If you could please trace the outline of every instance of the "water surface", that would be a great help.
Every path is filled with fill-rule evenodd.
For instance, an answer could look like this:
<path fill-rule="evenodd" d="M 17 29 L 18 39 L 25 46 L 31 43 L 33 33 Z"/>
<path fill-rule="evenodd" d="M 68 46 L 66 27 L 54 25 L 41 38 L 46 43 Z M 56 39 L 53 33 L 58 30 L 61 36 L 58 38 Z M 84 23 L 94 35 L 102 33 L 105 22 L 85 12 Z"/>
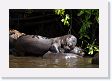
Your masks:
<path fill-rule="evenodd" d="M 80 58 L 76 58 L 68 59 L 70 58 L 66 59 L 44 59 L 41 57 L 27 56 L 23 57 L 19 57 L 11 55 L 9 55 L 9 67 L 12 68 L 98 68 L 99 66 L 100 65 L 91 64 L 91 62 L 92 58 L 88 57 Z"/>

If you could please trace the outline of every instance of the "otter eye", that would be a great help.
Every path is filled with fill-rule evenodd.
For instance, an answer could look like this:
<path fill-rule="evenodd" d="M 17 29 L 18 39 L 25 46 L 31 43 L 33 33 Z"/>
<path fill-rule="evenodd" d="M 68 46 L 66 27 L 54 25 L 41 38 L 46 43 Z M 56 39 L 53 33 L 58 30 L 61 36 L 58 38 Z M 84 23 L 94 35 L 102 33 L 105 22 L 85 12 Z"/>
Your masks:
<path fill-rule="evenodd" d="M 75 42 L 75 40 L 72 41 Z"/>

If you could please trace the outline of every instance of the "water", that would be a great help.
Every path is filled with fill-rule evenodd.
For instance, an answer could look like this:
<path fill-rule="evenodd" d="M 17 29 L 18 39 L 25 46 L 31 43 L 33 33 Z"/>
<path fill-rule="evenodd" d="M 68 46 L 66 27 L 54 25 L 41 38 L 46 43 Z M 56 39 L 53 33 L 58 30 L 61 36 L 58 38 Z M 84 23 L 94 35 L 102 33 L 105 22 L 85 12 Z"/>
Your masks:
<path fill-rule="evenodd" d="M 24 57 L 19 57 L 11 55 L 9 55 L 9 67 L 12 68 L 98 68 L 99 66 L 100 65 L 91 64 L 91 62 L 92 58 L 88 57 L 80 58 L 74 58 L 68 59 L 70 58 L 66 59 L 44 59 L 41 57 L 28 56 Z"/>

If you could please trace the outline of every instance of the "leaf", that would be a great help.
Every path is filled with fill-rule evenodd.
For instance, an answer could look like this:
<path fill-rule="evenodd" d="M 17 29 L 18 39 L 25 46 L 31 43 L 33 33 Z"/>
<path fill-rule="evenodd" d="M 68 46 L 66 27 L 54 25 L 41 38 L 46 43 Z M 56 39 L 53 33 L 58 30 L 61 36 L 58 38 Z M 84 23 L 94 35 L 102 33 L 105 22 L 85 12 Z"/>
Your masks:
<path fill-rule="evenodd" d="M 96 47 L 94 47 L 94 51 L 98 51 L 100 50 Z"/>
<path fill-rule="evenodd" d="M 69 20 L 70 18 L 68 14 L 66 14 L 65 20 Z"/>
<path fill-rule="evenodd" d="M 64 19 L 61 19 L 62 22 L 64 22 Z"/>
<path fill-rule="evenodd" d="M 90 50 L 88 54 L 92 54 L 91 55 L 93 54 L 93 50 L 91 50 L 91 52 Z"/>
<path fill-rule="evenodd" d="M 82 35 L 81 35 L 79 39 L 82 39 Z"/>
<path fill-rule="evenodd" d="M 78 14 L 77 16 L 81 16 L 84 12 L 82 9 Z"/>
<path fill-rule="evenodd" d="M 55 9 L 55 14 L 62 16 L 64 15 L 65 11 L 65 9 Z"/>
<path fill-rule="evenodd" d="M 87 35 L 84 36 L 89 39 L 91 38 Z"/>
<path fill-rule="evenodd" d="M 66 25 L 66 21 L 64 19 L 64 25 Z"/>

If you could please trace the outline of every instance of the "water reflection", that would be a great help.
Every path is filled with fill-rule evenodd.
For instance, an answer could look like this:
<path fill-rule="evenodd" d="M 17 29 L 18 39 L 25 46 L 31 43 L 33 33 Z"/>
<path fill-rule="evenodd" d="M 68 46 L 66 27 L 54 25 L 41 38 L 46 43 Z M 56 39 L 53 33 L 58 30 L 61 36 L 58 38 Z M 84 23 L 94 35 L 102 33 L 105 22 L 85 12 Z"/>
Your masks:
<path fill-rule="evenodd" d="M 97 68 L 100 66 L 93 64 L 91 64 L 91 62 L 92 58 L 86 58 L 88 57 L 84 58 L 74 58 L 60 59 L 61 58 L 57 59 L 58 58 L 53 59 L 49 58 L 35 57 L 31 56 L 23 57 L 18 57 L 11 55 L 9 57 L 9 67 L 12 68 Z"/>

